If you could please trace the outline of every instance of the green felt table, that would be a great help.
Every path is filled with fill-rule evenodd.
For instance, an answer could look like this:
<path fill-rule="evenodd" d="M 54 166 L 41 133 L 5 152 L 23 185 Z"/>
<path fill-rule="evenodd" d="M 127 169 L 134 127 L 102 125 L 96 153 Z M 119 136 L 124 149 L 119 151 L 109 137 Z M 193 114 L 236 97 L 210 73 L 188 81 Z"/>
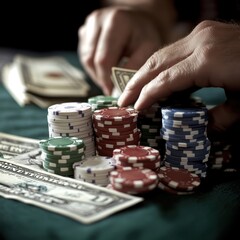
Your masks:
<path fill-rule="evenodd" d="M 144 195 L 144 201 L 141 203 L 93 224 L 85 225 L 71 219 L 45 210 L 34 206 L 28 205 L 18 201 L 10 200 L 0 197 L 0 239 L 29 239 L 34 240 L 38 239 L 45 240 L 51 239 L 92 240 L 125 240 L 123 239 L 152 240 L 199 239 L 203 240 L 214 239 L 233 239 L 233 233 L 237 234 L 236 240 L 240 238 L 239 229 L 238 230 L 240 215 L 240 178 L 238 174 L 225 174 L 219 172 L 211 174 L 196 194 L 185 196 L 180 196 L 169 194 L 157 189 Z M 0 131 L 16 135 L 38 139 L 44 138 L 48 136 L 48 130 L 46 117 L 47 113 L 47 109 L 41 109 L 34 105 L 30 105 L 23 108 L 16 103 L 2 85 L 0 85 Z M 76 54 L 63 54 L 68 60 L 76 62 Z"/>

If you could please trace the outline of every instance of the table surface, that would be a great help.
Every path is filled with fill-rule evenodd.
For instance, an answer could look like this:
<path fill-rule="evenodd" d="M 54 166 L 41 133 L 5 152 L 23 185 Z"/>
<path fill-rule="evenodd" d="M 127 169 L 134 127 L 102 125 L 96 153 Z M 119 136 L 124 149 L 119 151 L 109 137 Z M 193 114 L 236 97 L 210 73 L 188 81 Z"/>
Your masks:
<path fill-rule="evenodd" d="M 85 225 L 68 218 L 31 205 L 28 205 L 18 201 L 10 200 L 0 197 L 0 239 L 66 239 L 113 240 L 136 239 L 141 240 L 154 239 L 158 240 L 193 239 L 232 239 L 233 233 L 237 234 L 239 240 L 240 234 L 238 230 L 240 215 L 240 178 L 239 174 L 231 174 L 217 172 L 211 174 L 199 191 L 192 195 L 184 196 L 180 196 L 169 194 L 157 189 L 142 196 L 146 199 L 141 203 L 93 224 Z M 22 108 L 14 101 L 10 95 L 0 82 L 0 131 L 11 134 L 38 139 L 44 138 L 48 136 L 47 117 L 47 110 L 31 105 Z M 76 61 L 76 53 L 61 53 L 66 59 Z"/>

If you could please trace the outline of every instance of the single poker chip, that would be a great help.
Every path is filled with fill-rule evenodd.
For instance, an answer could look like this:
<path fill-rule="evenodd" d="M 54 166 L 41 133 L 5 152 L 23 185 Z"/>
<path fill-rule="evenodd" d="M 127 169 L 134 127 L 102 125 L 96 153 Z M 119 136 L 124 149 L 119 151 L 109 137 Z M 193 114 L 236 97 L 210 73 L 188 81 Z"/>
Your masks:
<path fill-rule="evenodd" d="M 159 169 L 158 175 L 160 182 L 161 182 L 172 188 L 179 190 L 188 191 L 192 191 L 196 188 L 201 184 L 201 181 L 198 175 L 191 173 L 187 170 L 173 167 L 166 167 L 164 166 Z"/>
<path fill-rule="evenodd" d="M 74 151 L 84 147 L 84 141 L 75 137 L 52 137 L 54 138 L 44 139 L 39 141 L 40 147 L 43 149 L 50 151 L 63 151 L 65 150 L 70 151 Z"/>
<path fill-rule="evenodd" d="M 115 169 L 115 161 L 113 158 L 109 157 L 97 156 L 93 156 L 95 157 L 89 157 L 84 160 L 81 161 L 74 164 L 73 166 L 75 170 L 76 171 L 86 173 L 106 173 L 111 171 Z"/>
<path fill-rule="evenodd" d="M 113 155 L 114 159 L 119 160 L 126 160 L 130 161 L 139 160 L 156 160 L 159 156 L 160 155 L 159 151 L 151 147 L 135 145 L 127 145 L 127 146 L 119 148 L 113 150 Z"/>
<path fill-rule="evenodd" d="M 117 104 L 118 98 L 111 96 L 109 96 L 99 95 L 94 97 L 88 98 L 88 103 L 90 104 L 105 105 L 109 105 L 109 104 L 113 106 L 117 106 Z"/>
<path fill-rule="evenodd" d="M 93 119 L 102 120 L 107 120 L 122 121 L 128 119 L 133 119 L 137 117 L 138 113 L 139 112 L 132 108 L 124 108 L 114 107 L 110 107 L 108 108 L 101 109 L 99 110 L 95 110 L 93 113 Z"/>
<path fill-rule="evenodd" d="M 120 169 L 115 170 L 117 171 L 112 171 L 110 174 L 110 178 L 111 182 L 114 186 L 118 185 L 119 189 L 122 185 L 122 188 L 127 187 L 131 187 L 134 189 L 140 189 L 146 187 L 155 183 L 157 183 L 158 179 L 158 178 L 157 174 L 153 171 L 149 169 L 143 169 L 127 167 L 123 167 Z"/>
<path fill-rule="evenodd" d="M 91 106 L 89 103 L 73 102 L 68 102 L 66 103 L 56 104 L 49 107 L 47 112 L 53 115 L 80 115 L 83 113 L 88 113 L 90 114 L 92 110 L 91 111 Z"/>
<path fill-rule="evenodd" d="M 207 108 L 205 107 L 191 107 L 181 108 L 169 107 L 165 107 L 161 109 L 162 114 L 165 115 L 169 115 L 175 118 L 183 118 L 192 117 L 205 116 L 207 113 Z"/>
<path fill-rule="evenodd" d="M 159 182 L 157 186 L 158 186 L 158 188 L 164 191 L 172 194 L 181 195 L 189 195 L 194 193 L 194 191 L 177 191 L 177 190 L 170 187 L 166 185 L 161 182 Z"/>
<path fill-rule="evenodd" d="M 116 126 L 114 127 L 121 126 L 123 124 L 133 124 L 138 122 L 138 117 L 137 115 L 133 118 L 124 120 L 122 119 L 113 119 L 99 120 L 95 118 L 93 118 L 93 122 L 97 124 L 100 123 L 104 125 L 105 126 Z"/>

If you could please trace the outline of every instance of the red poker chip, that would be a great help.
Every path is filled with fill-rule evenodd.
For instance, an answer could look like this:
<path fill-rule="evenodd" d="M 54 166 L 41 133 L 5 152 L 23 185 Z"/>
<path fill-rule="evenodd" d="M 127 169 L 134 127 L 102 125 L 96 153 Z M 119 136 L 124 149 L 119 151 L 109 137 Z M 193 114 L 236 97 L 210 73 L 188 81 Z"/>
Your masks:
<path fill-rule="evenodd" d="M 117 161 L 117 165 L 119 165 L 125 167 L 129 166 L 130 167 L 135 168 L 146 169 L 144 168 L 150 169 L 154 171 L 159 168 L 161 164 L 160 161 L 145 163 L 147 162 L 143 163 L 131 163 L 121 162 Z"/>
<path fill-rule="evenodd" d="M 121 132 L 119 133 L 124 132 L 129 133 L 127 132 L 133 131 L 137 128 L 137 124 L 123 124 L 119 126 L 115 127 L 117 126 L 106 126 L 99 124 L 101 123 L 97 124 L 94 123 L 93 125 L 94 129 L 98 129 L 96 130 L 108 133 Z"/>
<path fill-rule="evenodd" d="M 131 120 L 135 119 L 138 115 L 138 111 L 132 108 L 124 108 L 114 107 L 110 107 L 108 108 L 101 109 L 99 110 L 95 110 L 93 113 L 93 119 L 101 120 L 105 121 L 111 119 L 111 120 L 120 121 L 128 119 Z"/>
<path fill-rule="evenodd" d="M 109 150 L 111 151 L 106 150 L 96 149 L 97 155 L 102 156 L 112 157 L 112 152 L 114 151 Z"/>
<path fill-rule="evenodd" d="M 141 136 L 141 131 L 139 129 L 135 132 L 131 132 L 130 134 L 128 133 L 122 133 L 117 135 L 115 134 L 113 135 L 108 133 L 102 132 L 95 132 L 95 135 L 99 138 L 115 140 L 122 140 L 132 138 L 134 139 L 138 137 L 140 138 Z"/>
<path fill-rule="evenodd" d="M 156 183 L 158 181 L 158 177 L 156 173 L 153 171 L 149 169 L 143 169 L 127 167 L 124 167 L 111 172 L 110 175 L 111 182 L 115 187 L 118 186 L 123 188 L 127 188 L 131 187 L 135 189 L 141 189 Z"/>
<path fill-rule="evenodd" d="M 120 119 L 109 119 L 105 120 L 101 119 L 101 120 L 95 118 L 93 114 L 93 122 L 96 123 L 100 123 L 106 126 L 121 126 L 122 124 L 137 123 L 138 117 L 138 116 L 137 114 L 134 118 Z"/>
<path fill-rule="evenodd" d="M 187 195 L 192 194 L 195 192 L 193 191 L 177 191 L 177 190 L 170 187 L 161 182 L 159 182 L 157 186 L 158 188 L 164 191 L 172 194 L 181 195 Z"/>
<path fill-rule="evenodd" d="M 96 135 L 106 134 L 110 136 L 120 136 L 124 134 L 126 135 L 129 134 L 133 134 L 137 133 L 139 129 L 137 127 L 135 128 L 134 129 L 125 131 L 123 130 L 112 132 L 104 131 L 98 128 L 93 128 Z"/>
<path fill-rule="evenodd" d="M 113 150 L 118 148 L 120 147 L 122 146 L 120 146 L 113 142 L 114 143 L 103 144 L 105 143 L 100 142 L 96 142 L 96 147 L 100 149 L 107 150 Z M 131 142 L 133 143 L 131 144 L 138 145 L 140 144 L 140 141 L 138 140 L 135 140 Z M 123 146 L 127 146 L 125 145 L 127 144 L 123 145 Z"/>
<path fill-rule="evenodd" d="M 130 162 L 128 161 L 146 160 L 144 159 L 151 160 L 156 160 L 159 156 L 160 155 L 159 151 L 151 147 L 146 146 L 132 145 L 127 145 L 127 146 L 116 149 L 114 149 L 113 154 L 113 155 L 116 160 L 125 161 L 123 160 Z"/>
<path fill-rule="evenodd" d="M 96 143 L 99 144 L 97 143 L 104 145 L 104 146 L 108 144 L 113 144 L 117 148 L 125 146 L 131 144 L 129 145 L 134 145 L 135 143 L 140 141 L 140 138 L 138 137 L 134 139 L 130 138 L 126 139 L 126 141 L 122 140 L 105 139 L 97 137 L 96 138 Z"/>
<path fill-rule="evenodd" d="M 200 185 L 201 181 L 198 175 L 192 173 L 185 169 L 182 169 L 174 167 L 168 167 L 164 166 L 159 169 L 158 176 L 161 182 L 170 187 L 179 190 L 188 191 L 192 191 Z"/>
<path fill-rule="evenodd" d="M 124 187 L 118 184 L 111 183 L 112 190 L 113 189 L 124 193 L 131 194 L 139 194 L 143 193 L 148 192 L 155 189 L 157 186 L 157 182 L 156 182 L 151 185 L 144 187 L 136 189 L 137 188 L 129 187 Z"/>

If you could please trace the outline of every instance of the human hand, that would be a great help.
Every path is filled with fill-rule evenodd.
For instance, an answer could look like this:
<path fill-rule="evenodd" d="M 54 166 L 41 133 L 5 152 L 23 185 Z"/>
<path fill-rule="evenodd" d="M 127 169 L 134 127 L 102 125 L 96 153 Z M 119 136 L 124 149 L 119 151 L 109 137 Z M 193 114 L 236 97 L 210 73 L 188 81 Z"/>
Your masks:
<path fill-rule="evenodd" d="M 157 101 L 167 98 L 173 94 L 179 92 L 195 87 L 199 88 L 204 87 L 220 87 L 224 88 L 227 94 L 227 101 L 223 104 L 214 108 L 209 112 L 211 121 L 210 125 L 213 130 L 223 132 L 230 126 L 240 119 L 240 73 L 239 69 L 240 57 L 240 29 L 238 25 L 221 23 L 212 21 L 204 21 L 195 27 L 195 28 L 189 35 L 173 44 L 159 50 L 152 55 L 128 83 L 123 93 L 120 97 L 118 103 L 121 106 L 126 106 L 135 103 L 135 108 L 139 110 L 147 108 Z"/>
<path fill-rule="evenodd" d="M 113 84 L 110 78 L 111 74 L 111 69 L 113 66 L 117 66 L 123 57 L 127 57 L 128 61 L 124 67 L 132 69 L 138 69 L 145 61 L 149 57 L 160 47 L 161 41 L 159 31 L 150 16 L 139 10 L 134 10 L 133 8 L 121 7 L 109 7 L 94 11 L 88 16 L 83 26 L 79 30 L 79 41 L 78 50 L 81 63 L 95 83 L 102 89 L 105 95 L 110 95 L 113 88 Z"/>

